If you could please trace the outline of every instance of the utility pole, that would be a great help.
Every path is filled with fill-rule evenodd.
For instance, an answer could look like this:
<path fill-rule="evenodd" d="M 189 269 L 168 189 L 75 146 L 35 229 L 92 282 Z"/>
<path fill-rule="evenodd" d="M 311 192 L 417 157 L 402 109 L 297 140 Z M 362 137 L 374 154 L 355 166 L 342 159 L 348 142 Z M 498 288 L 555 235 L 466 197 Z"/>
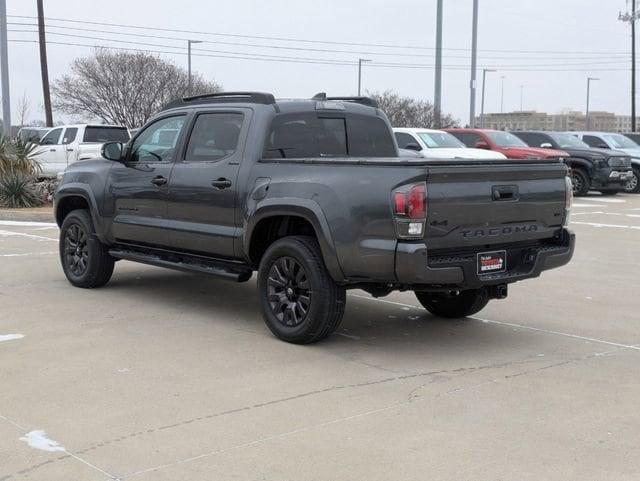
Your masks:
<path fill-rule="evenodd" d="M 523 92 L 524 86 L 522 85 L 520 85 L 520 110 L 522 113 L 523 109 Z"/>
<path fill-rule="evenodd" d="M 484 115 L 485 95 L 486 73 L 489 72 L 494 72 L 497 70 L 491 69 L 483 69 L 482 86 L 481 102 L 480 125 L 481 128 L 484 128 Z"/>
<path fill-rule="evenodd" d="M 10 138 L 11 134 L 10 92 L 9 85 L 8 57 L 7 24 L 6 0 L 0 0 L 0 61 L 1 77 L 0 81 L 2 94 L 2 115 L 4 135 Z"/>
<path fill-rule="evenodd" d="M 51 127 L 53 126 L 53 122 L 49 81 L 46 45 L 44 13 L 43 4 L 43 0 L 37 0 L 38 29 L 39 37 L 39 47 L 41 68 L 41 72 L 46 126 Z"/>
<path fill-rule="evenodd" d="M 192 50 L 191 45 L 194 44 L 202 43 L 202 41 L 196 40 L 187 40 L 188 46 L 188 83 L 187 92 L 190 96 L 192 93 L 192 60 L 191 62 L 192 53 L 191 55 Z"/>
<path fill-rule="evenodd" d="M 436 34 L 435 74 L 434 85 L 434 104 L 435 124 L 435 128 L 438 129 L 441 127 L 441 93 L 442 71 L 442 36 L 443 14 L 443 0 L 437 0 L 437 11 Z"/>
<path fill-rule="evenodd" d="M 586 108 L 586 115 L 585 113 L 586 120 L 586 130 L 589 131 L 591 127 L 590 116 L 589 108 L 590 102 L 590 85 L 591 81 L 596 81 L 600 79 L 592 77 L 591 77 L 587 77 L 587 87 Z"/>
<path fill-rule="evenodd" d="M 504 111 L 504 83 L 505 75 L 501 76 L 501 100 L 500 113 L 503 113 Z"/>
<path fill-rule="evenodd" d="M 362 64 L 366 62 L 371 62 L 371 60 L 367 59 L 359 58 L 358 61 L 358 96 L 361 96 L 361 90 L 362 70 Z"/>
<path fill-rule="evenodd" d="M 630 23 L 631 27 L 631 43 L 632 41 L 631 50 L 631 128 L 634 133 L 636 130 L 636 52 L 635 29 L 636 21 L 640 15 L 640 12 L 636 12 L 636 0 L 632 0 L 631 12 L 627 11 L 625 14 L 619 13 L 619 20 Z M 628 7 L 628 0 L 627 1 L 627 9 Z"/>
<path fill-rule="evenodd" d="M 473 9 L 472 32 L 472 48 L 471 69 L 470 92 L 470 120 L 469 124 L 471 128 L 475 127 L 475 112 L 476 90 L 476 81 L 477 59 L 477 42 L 478 20 L 478 0 L 473 0 Z"/>

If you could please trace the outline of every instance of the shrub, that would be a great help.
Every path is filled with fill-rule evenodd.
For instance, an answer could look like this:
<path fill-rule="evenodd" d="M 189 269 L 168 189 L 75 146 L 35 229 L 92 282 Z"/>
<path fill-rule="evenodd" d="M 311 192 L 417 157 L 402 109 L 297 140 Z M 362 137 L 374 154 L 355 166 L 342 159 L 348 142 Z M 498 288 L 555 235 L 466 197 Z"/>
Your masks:
<path fill-rule="evenodd" d="M 17 137 L 13 139 L 1 135 L 0 140 L 0 178 L 12 172 L 15 172 L 30 176 L 37 176 L 41 171 L 41 167 L 35 158 L 38 154 L 37 151 L 38 145 L 31 142 L 25 141 Z"/>
<path fill-rule="evenodd" d="M 11 171 L 0 176 L 0 206 L 11 208 L 27 208 L 40 206 L 44 203 L 35 186 L 33 177 L 24 173 L 15 171 Z"/>

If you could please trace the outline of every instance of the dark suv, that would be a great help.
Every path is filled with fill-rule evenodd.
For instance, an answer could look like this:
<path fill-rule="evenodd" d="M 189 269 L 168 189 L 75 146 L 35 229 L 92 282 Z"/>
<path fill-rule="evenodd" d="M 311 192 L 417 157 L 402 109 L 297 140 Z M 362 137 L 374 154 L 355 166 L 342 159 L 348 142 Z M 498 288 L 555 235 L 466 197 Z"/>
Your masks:
<path fill-rule="evenodd" d="M 593 148 L 573 135 L 567 133 L 534 131 L 513 131 L 512 133 L 532 147 L 539 147 L 551 149 L 560 149 L 568 153 L 569 157 L 565 159 L 565 163 L 571 168 L 571 177 L 575 196 L 585 196 L 589 190 L 597 190 L 606 195 L 613 195 L 624 190 L 624 185 L 632 177 L 631 161 L 628 155 L 623 152 L 607 149 Z"/>

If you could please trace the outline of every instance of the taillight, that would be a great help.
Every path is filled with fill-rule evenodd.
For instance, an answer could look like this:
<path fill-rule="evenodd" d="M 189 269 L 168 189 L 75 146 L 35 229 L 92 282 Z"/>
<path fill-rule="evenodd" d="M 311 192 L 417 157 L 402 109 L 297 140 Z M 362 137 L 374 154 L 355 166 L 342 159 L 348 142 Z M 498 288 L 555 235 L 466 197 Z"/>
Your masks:
<path fill-rule="evenodd" d="M 392 195 L 393 207 L 398 236 L 402 238 L 421 238 L 424 232 L 424 227 L 427 215 L 427 190 L 425 181 L 400 187 L 394 191 Z"/>
<path fill-rule="evenodd" d="M 571 209 L 572 209 L 573 193 L 573 186 L 572 181 L 570 177 L 566 176 L 565 179 L 565 216 L 563 224 L 565 227 L 569 225 Z"/>

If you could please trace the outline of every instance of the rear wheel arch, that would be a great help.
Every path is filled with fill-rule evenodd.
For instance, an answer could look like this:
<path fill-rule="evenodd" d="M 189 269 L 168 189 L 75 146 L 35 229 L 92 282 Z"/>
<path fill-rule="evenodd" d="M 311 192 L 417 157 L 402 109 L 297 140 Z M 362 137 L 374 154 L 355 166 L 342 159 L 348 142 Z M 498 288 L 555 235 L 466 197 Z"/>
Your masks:
<path fill-rule="evenodd" d="M 244 253 L 253 266 L 258 266 L 262 257 L 271 244 L 284 237 L 298 235 L 314 237 L 319 244 L 325 264 L 332 278 L 337 282 L 344 281 L 344 276 L 340 267 L 328 225 L 325 219 L 308 208 L 299 206 L 269 206 L 258 210 L 252 215 L 245 231 L 244 244 Z"/>

